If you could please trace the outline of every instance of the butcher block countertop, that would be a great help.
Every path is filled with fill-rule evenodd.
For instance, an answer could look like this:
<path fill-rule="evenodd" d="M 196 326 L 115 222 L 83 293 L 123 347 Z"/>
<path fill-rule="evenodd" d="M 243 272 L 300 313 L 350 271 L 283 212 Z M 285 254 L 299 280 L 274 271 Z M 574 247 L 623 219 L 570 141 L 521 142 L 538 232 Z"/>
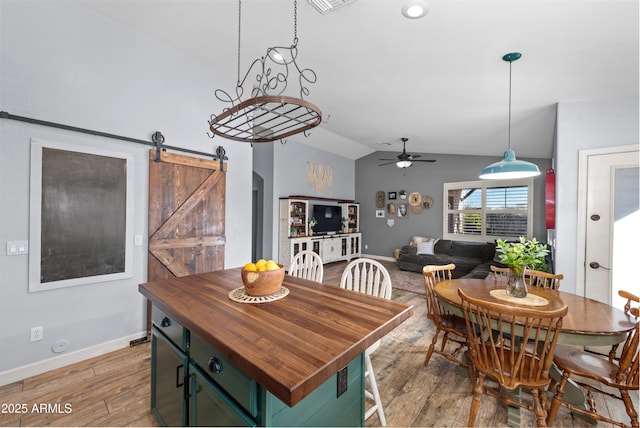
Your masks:
<path fill-rule="evenodd" d="M 159 308 L 202 339 L 237 367 L 290 407 L 292 407 L 372 345 L 413 314 L 413 307 L 402 303 L 375 297 L 286 275 L 283 284 L 290 292 L 287 296 L 277 301 L 257 304 L 239 303 L 228 298 L 229 292 L 242 286 L 240 268 L 236 268 L 145 283 L 139 286 L 140 292 Z"/>

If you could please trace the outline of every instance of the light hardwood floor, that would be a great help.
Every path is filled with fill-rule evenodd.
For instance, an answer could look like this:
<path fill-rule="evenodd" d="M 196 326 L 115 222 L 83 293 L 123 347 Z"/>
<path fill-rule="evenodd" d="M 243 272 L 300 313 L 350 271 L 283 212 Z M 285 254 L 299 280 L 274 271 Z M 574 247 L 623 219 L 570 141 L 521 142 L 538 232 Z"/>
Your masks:
<path fill-rule="evenodd" d="M 0 426 L 157 426 L 150 412 L 150 345 L 147 343 L 118 351 L 8 385 L 0 387 L 0 404 L 27 404 L 26 413 L 0 413 Z M 471 394 L 469 378 L 456 373 L 454 364 L 434 354 L 428 367 L 423 367 L 425 353 L 434 331 L 431 323 L 425 316 L 424 295 L 395 289 L 392 298 L 413 305 L 415 314 L 384 338 L 380 348 L 371 356 L 385 410 L 388 426 L 401 427 L 466 427 Z M 490 397 L 483 398 L 476 426 L 507 427 L 507 414 L 505 406 Z M 600 399 L 597 404 L 600 410 L 628 423 L 624 408 L 618 400 Z M 565 427 L 590 426 L 586 422 L 573 416 L 562 408 L 554 425 Z M 337 284 L 343 263 L 325 267 L 325 282 Z M 522 426 L 535 426 L 535 420 L 528 411 L 522 411 Z M 376 415 L 366 421 L 366 426 L 380 426 Z M 421 275 L 416 273 L 416 281 L 422 281 Z M 633 399 L 638 403 L 638 394 L 634 393 Z M 38 413 L 41 405 L 49 407 Z"/>

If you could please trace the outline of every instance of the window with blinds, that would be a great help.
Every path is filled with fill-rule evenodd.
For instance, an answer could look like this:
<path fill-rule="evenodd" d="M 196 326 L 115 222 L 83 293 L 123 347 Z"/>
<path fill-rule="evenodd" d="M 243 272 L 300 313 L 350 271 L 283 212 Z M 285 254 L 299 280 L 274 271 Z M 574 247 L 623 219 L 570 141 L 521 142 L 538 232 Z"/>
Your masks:
<path fill-rule="evenodd" d="M 443 234 L 444 239 L 489 241 L 499 238 L 512 238 L 522 236 L 532 236 L 532 217 L 533 179 L 528 178 L 523 180 L 495 181 L 482 181 L 444 184 L 445 206 L 446 211 Z"/>

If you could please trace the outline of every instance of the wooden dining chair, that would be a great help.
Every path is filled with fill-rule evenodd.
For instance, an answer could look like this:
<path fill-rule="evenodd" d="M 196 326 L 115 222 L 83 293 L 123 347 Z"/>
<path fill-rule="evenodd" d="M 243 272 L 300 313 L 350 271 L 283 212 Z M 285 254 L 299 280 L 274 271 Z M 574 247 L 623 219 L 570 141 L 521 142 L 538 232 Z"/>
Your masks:
<path fill-rule="evenodd" d="M 294 257 L 289 268 L 289 275 L 322 283 L 323 279 L 323 262 L 319 255 L 313 251 L 309 250 L 305 250 L 297 253 Z"/>
<path fill-rule="evenodd" d="M 507 281 L 510 273 L 510 268 L 506 267 L 499 267 L 494 265 L 490 265 L 490 269 L 494 275 L 494 279 L 498 280 L 499 281 Z"/>
<path fill-rule="evenodd" d="M 639 297 L 631 293 L 624 290 L 619 290 L 618 293 L 619 296 L 627 300 L 624 306 L 624 313 L 637 319 L 640 315 L 639 301 Z M 617 356 L 617 351 L 620 344 L 615 344 L 614 346 L 613 344 L 609 353 L 609 361 L 612 362 Z M 632 302 L 635 302 L 635 306 L 632 306 Z"/>
<path fill-rule="evenodd" d="M 474 426 L 479 409 L 481 397 L 485 392 L 506 404 L 527 409 L 535 413 L 537 426 L 546 426 L 547 412 L 547 401 L 545 390 L 550 381 L 549 370 L 553 360 L 554 350 L 563 318 L 568 312 L 567 305 L 555 310 L 545 310 L 485 301 L 468 296 L 458 288 L 458 293 L 462 300 L 462 309 L 465 319 L 468 338 L 469 356 L 474 373 L 473 394 L 468 422 L 468 426 Z M 493 378 L 501 388 L 511 392 L 523 386 L 531 391 L 533 403 L 501 393 L 501 389 L 485 388 L 483 384 L 485 377 Z M 526 346 L 510 346 L 501 338 L 506 335 L 513 337 L 521 337 Z"/>
<path fill-rule="evenodd" d="M 423 366 L 427 367 L 433 353 L 440 355 L 450 361 L 464 366 L 469 368 L 469 364 L 462 361 L 458 356 L 462 350 L 466 347 L 467 334 L 464 318 L 450 313 L 443 308 L 439 300 L 435 291 L 436 284 L 441 281 L 447 279 L 451 279 L 451 271 L 455 268 L 455 264 L 450 264 L 446 265 L 427 265 L 423 267 L 423 274 L 426 294 L 427 316 L 433 323 L 436 329 L 426 355 Z M 446 344 L 448 343 L 449 339 L 459 345 L 455 348 L 453 352 L 449 353 L 445 351 Z M 440 346 L 436 347 L 439 337 L 442 332 L 441 342 Z"/>
<path fill-rule="evenodd" d="M 366 258 L 359 258 L 349 263 L 345 268 L 341 277 L 340 287 L 346 289 L 391 300 L 392 288 L 390 276 L 386 268 L 378 261 Z M 365 396 L 374 401 L 374 405 L 365 411 L 365 421 L 376 412 L 382 426 L 386 426 L 386 421 L 382 404 L 370 356 L 380 345 L 380 339 L 365 350 L 365 377 L 369 383 L 370 391 L 365 388 Z"/>
<path fill-rule="evenodd" d="M 560 281 L 564 278 L 562 274 L 557 274 L 529 269 L 526 269 L 524 273 L 525 279 L 529 286 L 534 286 L 542 288 L 558 290 L 560 287 Z"/>
<path fill-rule="evenodd" d="M 562 376 L 555 389 L 549 412 L 547 423 L 552 424 L 561 405 L 575 412 L 588 415 L 594 419 L 623 427 L 628 426 L 620 421 L 616 421 L 598 412 L 593 396 L 593 392 L 617 399 L 622 400 L 633 427 L 639 427 L 638 415 L 628 391 L 639 391 L 639 324 L 637 320 L 639 312 L 638 306 L 640 299 L 631 293 L 620 290 L 619 295 L 628 299 L 625 308 L 625 312 L 636 319 L 635 327 L 630 330 L 625 341 L 619 358 L 615 358 L 615 348 L 609 358 L 573 347 L 560 345 L 556 348 L 554 362 L 561 372 Z M 566 384 L 570 379 L 586 391 L 586 401 L 588 408 L 578 407 L 562 401 Z M 606 385 L 609 389 L 605 389 L 600 385 Z M 635 307 L 630 306 L 635 301 Z M 618 394 L 612 393 L 616 389 Z"/>

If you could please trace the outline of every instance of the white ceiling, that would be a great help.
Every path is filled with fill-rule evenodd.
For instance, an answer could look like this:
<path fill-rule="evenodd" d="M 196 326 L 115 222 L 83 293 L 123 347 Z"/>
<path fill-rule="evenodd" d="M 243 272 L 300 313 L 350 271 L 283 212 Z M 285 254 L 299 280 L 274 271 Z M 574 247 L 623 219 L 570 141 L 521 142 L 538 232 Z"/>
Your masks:
<path fill-rule="evenodd" d="M 508 103 L 509 63 L 502 60 L 504 53 L 521 52 L 523 58 L 513 63 L 511 146 L 519 157 L 551 158 L 555 126 L 555 106 L 557 102 L 599 100 L 639 96 L 639 15 L 638 0 L 428 0 L 430 11 L 423 19 L 409 20 L 399 13 L 404 0 L 359 0 L 322 15 L 305 0 L 298 0 L 298 65 L 315 70 L 319 79 L 304 98 L 321 108 L 325 121 L 321 127 L 346 139 L 330 149 L 353 159 L 378 150 L 395 151 L 401 149 L 400 137 L 408 137 L 407 151 L 415 153 L 491 155 L 501 156 L 508 143 Z M 203 90 L 234 89 L 237 69 L 238 0 L 78 0 L 86 6 L 169 45 L 228 70 L 233 79 Z M 241 74 L 271 46 L 289 46 L 293 39 L 293 2 L 289 0 L 246 0 L 242 1 Z"/>

